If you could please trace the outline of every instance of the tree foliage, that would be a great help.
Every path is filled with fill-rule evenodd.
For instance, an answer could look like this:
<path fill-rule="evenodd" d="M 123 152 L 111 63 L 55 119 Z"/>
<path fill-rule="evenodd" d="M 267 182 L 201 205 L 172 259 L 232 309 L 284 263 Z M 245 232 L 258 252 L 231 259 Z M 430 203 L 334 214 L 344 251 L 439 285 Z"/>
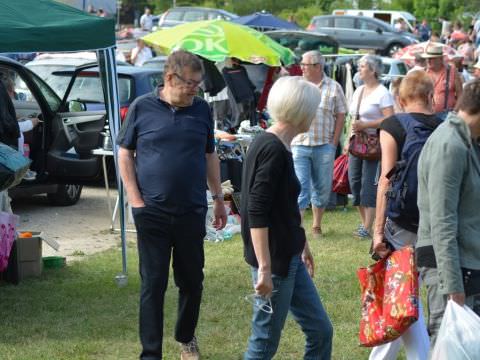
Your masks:
<path fill-rule="evenodd" d="M 203 6 L 215 8 L 221 8 L 235 13 L 239 15 L 245 15 L 258 11 L 265 10 L 286 19 L 289 15 L 294 15 L 298 23 L 302 26 L 307 26 L 312 16 L 331 13 L 333 9 L 354 8 L 354 0 L 234 0 L 176 0 L 176 6 Z M 381 9 L 401 10 L 411 12 L 420 20 L 426 17 L 434 27 L 439 16 L 453 21 L 457 19 L 461 20 L 465 12 L 469 12 L 470 18 L 480 11 L 480 0 L 471 0 L 467 2 L 458 0 L 356 0 L 359 9 L 370 9 L 374 7 Z M 141 15 L 145 6 L 150 6 L 155 14 L 159 14 L 171 7 L 173 0 L 122 0 L 122 8 L 136 11 L 137 16 Z"/>

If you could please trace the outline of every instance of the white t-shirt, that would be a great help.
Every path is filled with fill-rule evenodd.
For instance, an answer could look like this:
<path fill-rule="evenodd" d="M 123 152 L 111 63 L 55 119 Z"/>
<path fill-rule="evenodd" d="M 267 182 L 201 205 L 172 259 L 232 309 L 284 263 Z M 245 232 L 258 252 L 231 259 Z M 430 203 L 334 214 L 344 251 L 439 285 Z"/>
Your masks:
<path fill-rule="evenodd" d="M 366 96 L 362 96 L 359 110 L 360 120 L 367 122 L 377 120 L 383 117 L 382 109 L 394 105 L 394 101 L 393 97 L 386 87 L 380 84 L 375 90 Z M 353 121 L 355 120 L 357 109 L 358 100 L 364 86 L 364 84 L 355 90 L 350 108 L 350 112 Z M 368 132 L 372 133 L 377 130 L 373 129 L 367 129 Z"/>
<path fill-rule="evenodd" d="M 152 52 L 150 48 L 145 46 L 140 51 L 137 47 L 133 49 L 132 50 L 132 59 L 137 52 L 139 53 L 135 59 L 134 65 L 137 66 L 142 66 L 145 61 L 152 58 L 153 56 Z"/>
<path fill-rule="evenodd" d="M 144 14 L 143 14 L 140 19 L 140 25 L 143 30 L 146 30 L 151 31 L 153 27 L 153 15 L 149 14 L 150 15 Z"/>

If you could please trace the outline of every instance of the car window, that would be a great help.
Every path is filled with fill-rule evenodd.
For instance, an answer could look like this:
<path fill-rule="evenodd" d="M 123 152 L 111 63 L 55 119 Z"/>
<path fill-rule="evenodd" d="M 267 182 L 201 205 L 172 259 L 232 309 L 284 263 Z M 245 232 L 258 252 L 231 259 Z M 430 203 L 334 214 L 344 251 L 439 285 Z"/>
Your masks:
<path fill-rule="evenodd" d="M 357 19 L 357 28 L 361 30 L 367 30 L 376 31 L 377 27 L 377 25 L 367 20 L 363 19 Z"/>
<path fill-rule="evenodd" d="M 208 12 L 207 14 L 208 20 L 221 19 L 225 19 L 225 17 L 221 14 L 217 12 Z"/>
<path fill-rule="evenodd" d="M 186 11 L 184 17 L 183 16 L 183 21 L 188 22 L 204 20 L 205 18 L 206 13 L 204 11 L 192 10 L 188 10 L 190 11 Z"/>
<path fill-rule="evenodd" d="M 330 27 L 330 18 L 317 18 L 314 23 L 315 27 Z"/>
<path fill-rule="evenodd" d="M 60 98 L 62 98 L 67 88 L 69 82 L 69 78 L 63 76 L 63 81 L 59 81 L 58 76 L 52 74 L 55 72 L 60 71 L 69 71 L 74 69 L 74 66 L 66 65 L 60 65 L 46 64 L 44 65 L 27 65 L 29 68 L 31 70 L 46 82 L 55 92 Z"/>
<path fill-rule="evenodd" d="M 335 53 L 335 47 L 323 41 L 316 36 L 301 35 L 297 36 L 287 35 L 267 34 L 282 45 L 289 48 L 294 51 L 297 56 L 300 56 L 307 51 L 313 50 L 317 50 L 324 54 L 331 54 Z"/>
<path fill-rule="evenodd" d="M 163 84 L 163 78 L 162 80 L 163 74 L 159 73 L 157 74 L 151 74 L 149 77 L 149 83 L 152 91 L 158 86 L 162 84 Z"/>
<path fill-rule="evenodd" d="M 339 16 L 341 17 L 338 17 L 334 18 L 335 28 L 339 28 L 354 29 L 354 18 L 350 18 Z"/>
<path fill-rule="evenodd" d="M 166 20 L 178 21 L 182 20 L 183 14 L 183 12 L 181 11 L 170 11 L 166 14 L 165 19 Z"/>
<path fill-rule="evenodd" d="M 407 66 L 403 63 L 401 62 L 397 64 L 397 67 L 400 75 L 406 75 L 408 71 Z"/>
<path fill-rule="evenodd" d="M 93 76 L 83 76 L 79 75 L 75 80 L 70 93 L 66 101 L 77 100 L 89 103 L 104 103 L 104 96 L 102 88 L 101 80 L 97 75 Z M 123 77 L 119 77 L 118 81 L 119 91 L 119 97 L 120 103 L 128 102 L 131 96 L 133 86 L 132 84 L 133 80 L 131 78 Z M 58 75 L 54 75 L 54 78 L 51 83 L 53 88 L 63 87 L 67 82 L 67 87 L 70 80 L 70 76 Z"/>

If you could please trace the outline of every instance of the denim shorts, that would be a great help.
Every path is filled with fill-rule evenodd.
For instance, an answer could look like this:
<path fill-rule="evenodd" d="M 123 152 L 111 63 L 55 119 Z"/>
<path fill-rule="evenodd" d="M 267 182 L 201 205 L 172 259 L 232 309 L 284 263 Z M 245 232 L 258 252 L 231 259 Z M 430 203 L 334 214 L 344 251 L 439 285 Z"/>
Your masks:
<path fill-rule="evenodd" d="M 301 191 L 298 200 L 300 210 L 306 209 L 310 203 L 318 208 L 327 208 L 332 186 L 333 170 L 336 148 L 333 144 L 323 144 L 325 145 L 311 146 L 296 145 L 292 147 L 293 158 L 296 175 L 300 182 L 301 186 Z"/>
<path fill-rule="evenodd" d="M 376 208 L 377 179 L 377 173 L 379 164 L 379 160 L 364 160 L 350 154 L 349 155 L 349 163 L 348 174 L 351 191 L 352 191 L 353 201 L 352 205 L 365 207 Z"/>

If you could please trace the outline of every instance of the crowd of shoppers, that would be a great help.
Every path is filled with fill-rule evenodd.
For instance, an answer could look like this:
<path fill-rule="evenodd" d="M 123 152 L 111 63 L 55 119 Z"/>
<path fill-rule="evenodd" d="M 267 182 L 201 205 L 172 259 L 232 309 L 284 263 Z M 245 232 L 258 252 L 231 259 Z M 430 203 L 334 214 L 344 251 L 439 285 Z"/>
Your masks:
<path fill-rule="evenodd" d="M 244 359 L 271 359 L 276 353 L 287 313 L 291 312 L 305 334 L 305 359 L 331 359 L 333 328 L 313 281 L 314 263 L 304 228 L 304 213 L 311 205 L 313 220 L 310 239 L 321 239 L 324 210 L 330 194 L 334 161 L 347 114 L 352 118 L 350 135 L 366 134 L 378 136 L 381 149 L 380 160 L 367 160 L 349 153 L 349 177 L 353 206 L 358 208 L 360 223 L 354 235 L 372 242 L 372 253 L 381 258 L 406 245 L 415 247 L 422 284 L 427 287 L 428 323 L 419 300 L 419 319 L 395 341 L 372 348 L 369 359 L 396 359 L 402 343 L 408 360 L 429 358 L 448 299 L 467 305 L 480 314 L 480 249 L 475 240 L 480 232 L 475 210 L 478 200 L 474 189 L 480 185 L 480 79 L 465 83 L 456 68 L 447 63 L 441 47 L 433 43 L 417 60 L 416 67 L 402 79 L 395 81 L 392 93 L 381 83 L 382 62 L 376 55 L 365 55 L 358 61 L 361 82 L 348 105 L 341 85 L 324 73 L 325 60 L 320 52 L 312 51 L 303 54 L 300 64 L 303 77 L 283 76 L 274 82 L 267 100 L 267 109 L 273 123 L 264 134 L 258 135 L 248 149 L 243 167 L 241 211 L 245 260 L 250 268 L 253 284 L 253 320 Z M 199 359 L 199 349 L 195 335 L 203 286 L 203 243 L 206 206 L 205 191 L 207 185 L 213 195 L 215 224 L 219 229 L 225 225 L 226 218 L 219 178 L 219 164 L 213 141 L 213 122 L 209 105 L 195 96 L 202 79 L 202 66 L 195 56 L 179 50 L 170 55 L 165 66 L 164 85 L 157 93 L 141 97 L 133 103 L 119 137 L 119 162 L 137 228 L 142 285 L 140 307 L 141 359 L 162 358 L 163 304 L 171 257 L 176 285 L 179 289 L 179 306 L 175 337 L 181 345 L 182 359 Z M 420 129 L 429 133 L 419 146 L 418 175 L 413 185 L 418 192 L 418 208 L 416 200 L 408 206 L 416 210 L 405 217 L 391 211 L 389 192 L 397 162 L 405 156 L 404 147 L 412 136 L 418 136 Z M 420 36 L 434 36 L 425 20 L 418 29 Z M 450 37 L 461 42 L 461 26 Z M 145 12 L 142 26 L 149 27 L 149 13 Z M 480 74 L 480 61 L 473 66 Z M 348 152 L 347 139 L 343 150 Z"/>

